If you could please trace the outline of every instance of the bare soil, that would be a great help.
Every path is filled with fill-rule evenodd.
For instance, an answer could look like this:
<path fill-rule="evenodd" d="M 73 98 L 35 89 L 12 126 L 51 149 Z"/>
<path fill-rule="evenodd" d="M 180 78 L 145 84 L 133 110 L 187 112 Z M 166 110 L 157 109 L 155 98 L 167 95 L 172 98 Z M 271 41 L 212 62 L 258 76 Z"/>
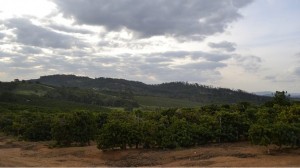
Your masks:
<path fill-rule="evenodd" d="M 300 167 L 300 149 L 287 149 L 279 150 L 274 146 L 271 147 L 271 153 L 269 156 L 266 152 L 266 148 L 258 146 L 252 145 L 248 142 L 217 144 L 213 144 L 200 147 L 186 149 L 166 150 L 154 150 L 136 149 L 118 150 L 103 152 L 97 149 L 95 144 L 85 147 L 78 147 L 58 148 L 50 149 L 48 146 L 50 142 L 29 142 L 17 141 L 10 137 L 0 136 L 0 167 L 9 167 L 20 166 L 24 167 L 28 166 L 51 167 L 66 167 L 70 166 L 75 167 L 108 166 L 118 167 L 135 166 L 157 166 L 161 167 L 166 166 L 170 167 L 175 166 L 182 166 L 186 167 L 193 166 L 201 167 L 214 166 L 230 166 L 239 167 L 243 166 L 258 167 Z"/>

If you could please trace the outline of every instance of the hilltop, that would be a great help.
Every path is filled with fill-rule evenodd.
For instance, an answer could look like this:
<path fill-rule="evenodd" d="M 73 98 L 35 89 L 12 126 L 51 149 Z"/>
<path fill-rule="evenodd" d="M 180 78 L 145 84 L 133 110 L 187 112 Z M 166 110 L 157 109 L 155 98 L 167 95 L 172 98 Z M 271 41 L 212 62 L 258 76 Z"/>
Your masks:
<path fill-rule="evenodd" d="M 231 104 L 245 101 L 257 104 L 260 104 L 271 99 L 268 97 L 255 95 L 241 90 L 233 90 L 225 88 L 219 88 L 198 84 L 197 83 L 193 84 L 185 82 L 174 82 L 151 85 L 136 81 L 131 81 L 123 79 L 105 78 L 102 77 L 93 79 L 93 78 L 71 75 L 51 75 L 49 76 L 43 76 L 38 79 L 29 80 L 30 82 L 42 84 L 55 87 L 75 87 L 81 89 L 90 89 L 103 95 L 113 96 L 134 101 L 141 105 L 152 106 L 188 106 L 186 107 L 213 104 Z"/>

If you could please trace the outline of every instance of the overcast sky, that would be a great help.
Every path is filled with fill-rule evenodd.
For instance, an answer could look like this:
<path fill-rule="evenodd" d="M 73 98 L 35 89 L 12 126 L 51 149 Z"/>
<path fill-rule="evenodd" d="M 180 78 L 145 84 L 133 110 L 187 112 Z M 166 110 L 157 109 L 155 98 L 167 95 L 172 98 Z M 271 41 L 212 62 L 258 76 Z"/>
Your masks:
<path fill-rule="evenodd" d="M 93 77 L 104 77 L 121 78 L 140 81 L 147 83 L 158 83 L 176 81 L 185 81 L 228 88 L 245 90 L 249 92 L 285 90 L 292 92 L 300 92 L 300 0 L 295 0 L 0 0 L 0 81 L 10 81 L 14 79 L 33 79 L 43 75 L 60 74 L 72 74 Z"/>

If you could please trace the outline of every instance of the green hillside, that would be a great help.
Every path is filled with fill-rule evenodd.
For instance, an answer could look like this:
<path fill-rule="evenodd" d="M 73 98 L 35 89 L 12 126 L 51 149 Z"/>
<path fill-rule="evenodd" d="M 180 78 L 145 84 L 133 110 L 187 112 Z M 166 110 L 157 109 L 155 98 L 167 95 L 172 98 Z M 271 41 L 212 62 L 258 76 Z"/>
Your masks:
<path fill-rule="evenodd" d="M 54 89 L 53 87 L 45 86 L 47 85 L 37 84 L 28 83 L 24 83 L 19 85 L 18 84 L 18 88 L 17 86 L 13 91 L 13 93 L 23 95 L 32 95 L 43 96 L 45 95 L 50 91 Z"/>
<path fill-rule="evenodd" d="M 185 82 L 177 82 L 165 83 L 154 85 L 148 85 L 141 82 L 124 80 L 125 79 L 101 78 L 94 79 L 86 77 L 80 77 L 73 75 L 53 75 L 51 76 L 44 76 L 37 79 L 25 81 L 3 82 L 0 83 L 0 102 L 13 102 L 31 104 L 50 104 L 56 102 L 67 102 L 113 108 L 124 108 L 131 111 L 132 109 L 144 106 L 145 107 L 198 107 L 203 105 L 216 104 L 234 104 L 240 102 L 248 102 L 256 104 L 262 104 L 270 99 L 270 97 L 262 97 L 239 90 L 234 90 L 223 88 L 216 88 L 198 84 L 192 84 Z"/>
<path fill-rule="evenodd" d="M 185 82 L 174 82 L 151 85 L 136 81 L 129 81 L 124 79 L 102 78 L 97 78 L 93 79 L 88 77 L 83 77 L 72 75 L 52 75 L 50 76 L 43 76 L 38 79 L 30 80 L 32 82 L 37 82 L 48 85 L 59 87 L 74 87 L 84 89 L 92 89 L 100 93 L 137 101 L 140 105 L 163 106 L 194 106 L 210 104 L 234 104 L 234 103 L 247 101 L 256 104 L 261 104 L 271 99 L 269 97 L 259 96 L 240 90 L 233 90 L 225 88 L 216 88 L 199 84 L 193 84 Z"/>
<path fill-rule="evenodd" d="M 38 83 L 30 82 L 2 82 L 0 85 L 0 102 L 5 102 L 23 104 L 34 105 L 51 106 L 56 107 L 62 104 L 69 104 L 74 105 L 74 103 L 81 104 L 98 106 L 115 107 L 128 107 L 133 108 L 139 106 L 137 102 L 130 97 L 126 97 L 121 95 L 112 95 L 108 94 L 92 89 L 84 89 L 73 87 L 62 87 L 50 86 Z"/>
<path fill-rule="evenodd" d="M 186 100 L 175 99 L 163 97 L 147 96 L 135 96 L 135 100 L 140 104 L 146 106 L 150 106 L 167 107 L 194 107 L 201 106 L 201 103 L 197 102 L 190 101 Z"/>

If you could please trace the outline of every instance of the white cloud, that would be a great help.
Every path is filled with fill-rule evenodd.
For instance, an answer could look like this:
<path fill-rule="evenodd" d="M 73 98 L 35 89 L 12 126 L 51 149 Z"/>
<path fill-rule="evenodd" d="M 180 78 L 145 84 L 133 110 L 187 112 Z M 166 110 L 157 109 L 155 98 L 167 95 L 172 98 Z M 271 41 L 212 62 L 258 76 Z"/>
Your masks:
<path fill-rule="evenodd" d="M 42 18 L 52 13 L 55 8 L 55 4 L 53 2 L 46 0 L 25 0 L 27 1 L 19 0 L 3 0 L 1 1 L 0 2 L 0 15 L 3 19 L 4 18 L 21 17 L 25 15 L 30 16 L 32 16 Z"/>

